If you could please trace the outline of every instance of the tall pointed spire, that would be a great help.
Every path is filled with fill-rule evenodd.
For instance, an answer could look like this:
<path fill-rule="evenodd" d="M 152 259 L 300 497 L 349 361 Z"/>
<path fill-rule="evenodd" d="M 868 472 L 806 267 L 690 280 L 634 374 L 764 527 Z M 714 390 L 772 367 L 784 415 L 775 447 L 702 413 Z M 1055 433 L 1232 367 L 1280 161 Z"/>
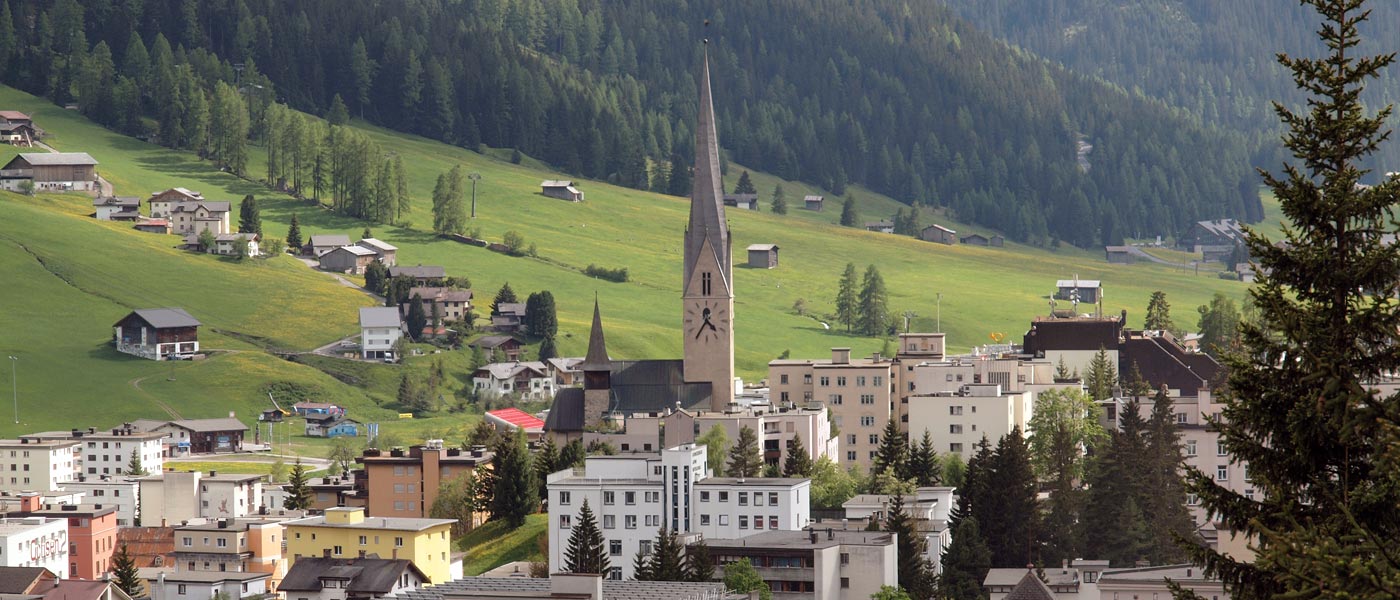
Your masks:
<path fill-rule="evenodd" d="M 685 249 L 685 280 L 689 281 L 697 258 L 707 239 L 727 280 L 731 268 L 729 232 L 724 213 L 722 180 L 720 172 L 719 145 L 716 130 L 708 61 L 708 38 L 705 42 L 705 50 L 701 76 L 699 82 L 699 107 L 696 129 L 696 147 L 690 210 Z"/>
<path fill-rule="evenodd" d="M 602 326 L 598 299 L 595 295 L 595 305 L 587 352 L 584 362 L 578 367 L 584 371 L 605 371 L 610 370 L 611 366 L 610 358 L 607 352 Z"/>

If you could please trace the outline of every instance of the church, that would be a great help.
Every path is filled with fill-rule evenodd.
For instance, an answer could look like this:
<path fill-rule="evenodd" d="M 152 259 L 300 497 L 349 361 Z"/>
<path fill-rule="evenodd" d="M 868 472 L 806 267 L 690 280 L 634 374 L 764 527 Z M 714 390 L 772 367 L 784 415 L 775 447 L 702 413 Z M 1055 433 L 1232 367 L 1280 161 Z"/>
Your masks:
<path fill-rule="evenodd" d="M 726 219 L 707 53 L 699 82 L 699 110 L 697 119 L 694 179 L 684 243 L 682 305 L 683 359 L 613 360 L 607 354 L 600 309 L 596 299 L 586 358 L 579 368 L 584 373 L 584 387 L 559 390 L 546 420 L 545 431 L 566 435 L 601 425 L 606 415 L 664 411 L 674 407 L 722 411 L 735 399 L 734 352 L 734 305 L 732 241 Z"/>

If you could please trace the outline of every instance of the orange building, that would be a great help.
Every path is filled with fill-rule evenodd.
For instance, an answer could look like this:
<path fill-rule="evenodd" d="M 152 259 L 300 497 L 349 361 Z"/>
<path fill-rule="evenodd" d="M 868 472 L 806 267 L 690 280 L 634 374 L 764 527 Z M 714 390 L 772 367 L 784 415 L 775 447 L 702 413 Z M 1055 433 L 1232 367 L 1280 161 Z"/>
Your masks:
<path fill-rule="evenodd" d="M 204 524 L 175 527 L 173 560 L 176 570 L 182 572 L 241 572 L 266 573 L 271 576 L 268 582 L 269 590 L 275 592 L 288 567 L 282 559 L 283 527 L 281 522 L 269 520 L 233 520 L 225 518 Z"/>
<path fill-rule="evenodd" d="M 99 580 L 112 568 L 112 558 L 116 550 L 118 530 L 116 508 L 112 506 L 83 504 L 79 505 L 47 505 L 41 510 L 32 511 L 27 515 L 67 520 L 70 549 L 69 562 L 69 578 Z"/>
<path fill-rule="evenodd" d="M 364 465 L 367 516 L 377 517 L 401 517 L 422 518 L 428 516 L 442 483 L 462 476 L 491 461 L 494 456 L 492 452 L 479 449 L 467 450 L 443 448 L 440 440 L 431 440 L 426 445 L 388 451 L 373 449 L 366 450 L 356 461 Z"/>

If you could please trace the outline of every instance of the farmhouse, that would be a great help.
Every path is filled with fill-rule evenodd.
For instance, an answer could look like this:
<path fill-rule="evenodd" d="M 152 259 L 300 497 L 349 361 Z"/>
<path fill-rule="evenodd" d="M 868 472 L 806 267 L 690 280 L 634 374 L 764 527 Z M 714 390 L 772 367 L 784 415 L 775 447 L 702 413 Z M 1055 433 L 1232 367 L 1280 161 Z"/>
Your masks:
<path fill-rule="evenodd" d="M 754 244 L 747 247 L 748 257 L 748 265 L 752 268 L 772 269 L 778 267 L 778 253 L 779 247 L 774 244 Z"/>
<path fill-rule="evenodd" d="M 213 253 L 226 256 L 238 256 L 238 248 L 240 244 L 244 245 L 245 256 L 255 257 L 260 255 L 259 244 L 260 236 L 254 233 L 224 233 L 216 236 Z"/>
<path fill-rule="evenodd" d="M 307 415 L 305 426 L 305 436 L 312 437 L 330 438 L 341 437 L 357 437 L 360 423 L 356 420 L 341 416 L 325 414 L 326 415 Z"/>
<path fill-rule="evenodd" d="M 823 210 L 824 206 L 824 196 L 818 195 L 808 195 L 804 197 L 804 207 L 805 209 L 819 212 Z"/>
<path fill-rule="evenodd" d="M 393 348 L 396 343 L 403 335 L 403 324 L 398 308 L 390 307 L 365 307 L 359 309 L 359 318 L 361 329 L 361 348 L 362 358 L 368 359 L 395 358 Z"/>
<path fill-rule="evenodd" d="M 1105 254 L 1107 262 L 1113 264 L 1131 264 L 1135 262 L 1135 258 L 1129 246 L 1105 246 Z"/>
<path fill-rule="evenodd" d="M 555 381 L 548 366 L 541 361 L 492 363 L 478 368 L 473 375 L 473 386 L 479 392 L 489 391 L 501 395 L 516 394 L 525 399 L 551 399 L 555 392 Z"/>
<path fill-rule="evenodd" d="M 340 600 L 348 597 L 357 600 L 374 600 L 420 587 L 429 580 L 409 559 L 369 558 L 347 558 L 302 557 L 297 559 L 278 587 L 278 591 L 299 600 Z"/>
<path fill-rule="evenodd" d="M 541 193 L 545 196 L 575 202 L 584 201 L 584 193 L 575 187 L 572 181 L 566 180 L 546 180 L 541 183 Z"/>
<path fill-rule="evenodd" d="M 318 234 L 316 235 L 311 235 L 303 248 L 305 252 L 317 257 L 321 257 L 327 253 L 337 248 L 352 245 L 347 235 L 338 234 Z"/>
<path fill-rule="evenodd" d="M 446 278 L 445 269 L 440 266 L 425 266 L 421 265 L 411 267 L 393 266 L 389 267 L 389 273 L 391 277 L 409 276 L 415 278 L 415 285 L 420 286 L 426 286 L 439 284 Z"/>
<path fill-rule="evenodd" d="M 445 321 L 460 321 L 471 308 L 473 293 L 471 289 L 465 289 L 441 287 L 412 287 L 409 293 L 409 298 L 420 297 L 426 315 L 431 319 L 435 314 Z"/>
<path fill-rule="evenodd" d="M 867 222 L 864 224 L 864 228 L 869 231 L 883 233 L 894 233 L 894 223 L 890 221 L 882 220 L 883 221 Z"/>
<path fill-rule="evenodd" d="M 355 243 L 356 246 L 369 250 L 375 253 L 376 258 L 386 267 L 392 267 L 396 265 L 396 258 L 397 248 L 394 246 L 380 240 L 373 238 L 364 238 Z"/>
<path fill-rule="evenodd" d="M 1056 291 L 1053 296 L 1055 300 L 1076 300 L 1081 303 L 1096 304 L 1102 297 L 1101 284 L 1100 280 L 1080 280 L 1076 278 L 1069 280 L 1058 280 L 1056 284 Z"/>
<path fill-rule="evenodd" d="M 1238 222 L 1233 219 L 1222 219 L 1211 221 L 1200 221 L 1192 225 L 1178 240 L 1178 248 L 1190 252 L 1199 252 L 1207 262 L 1224 260 L 1234 251 L 1235 247 L 1244 243 L 1244 234 Z"/>
<path fill-rule="evenodd" d="M 724 195 L 723 200 L 726 206 L 734 207 L 746 210 L 758 210 L 758 199 L 757 194 L 747 193 L 742 194 L 728 194 Z"/>
<path fill-rule="evenodd" d="M 948 245 L 956 245 L 959 241 L 955 231 L 939 225 L 935 224 L 923 228 L 920 232 L 920 239 L 930 242 Z"/>
<path fill-rule="evenodd" d="M 378 257 L 373 250 L 356 245 L 345 245 L 320 255 L 320 268 L 327 271 L 360 275 L 364 274 L 369 265 Z"/>
<path fill-rule="evenodd" d="M 172 213 L 172 208 L 175 204 L 183 202 L 199 202 L 205 200 L 200 192 L 192 191 L 182 187 L 174 187 L 161 192 L 154 192 L 148 201 L 152 218 L 169 218 Z"/>
<path fill-rule="evenodd" d="M 156 308 L 152 309 L 137 309 L 115 323 L 113 340 L 118 351 L 154 360 L 164 360 L 193 354 L 199 351 L 197 328 L 202 324 L 182 308 Z"/>
<path fill-rule="evenodd" d="M 200 201 L 173 202 L 169 206 L 169 217 L 174 233 L 182 235 L 197 235 L 207 229 L 216 235 L 231 233 L 230 220 L 231 202 L 223 201 Z"/>
<path fill-rule="evenodd" d="M 498 350 L 506 360 L 513 361 L 518 360 L 521 352 L 521 346 L 520 342 L 509 336 L 485 336 L 469 344 L 469 346 L 480 349 L 489 357 Z"/>
<path fill-rule="evenodd" d="M 0 111 L 0 141 L 11 145 L 28 147 L 43 136 L 44 131 L 34 125 L 31 118 L 27 114 L 17 111 Z"/>
<path fill-rule="evenodd" d="M 89 191 L 98 189 L 96 167 L 98 162 L 87 153 L 75 152 L 73 153 L 28 153 L 20 154 L 0 168 L 0 189 L 12 191 L 20 191 L 25 182 L 32 183 L 35 190 L 74 190 Z"/>
<path fill-rule="evenodd" d="M 224 452 L 237 452 L 241 450 L 244 435 L 248 428 L 230 412 L 230 416 L 225 418 L 166 420 L 137 419 L 131 423 L 139 431 L 164 433 L 168 436 L 162 440 L 166 457 L 190 454 L 204 454 Z"/>
<path fill-rule="evenodd" d="M 139 197 L 99 197 L 92 202 L 95 209 L 95 219 L 109 221 L 134 221 L 140 218 L 139 210 L 141 202 Z"/>
<path fill-rule="evenodd" d="M 526 305 L 522 303 L 502 303 L 497 305 L 496 310 L 491 317 L 492 326 L 496 331 L 505 332 L 516 332 L 522 327 L 526 314 Z"/>

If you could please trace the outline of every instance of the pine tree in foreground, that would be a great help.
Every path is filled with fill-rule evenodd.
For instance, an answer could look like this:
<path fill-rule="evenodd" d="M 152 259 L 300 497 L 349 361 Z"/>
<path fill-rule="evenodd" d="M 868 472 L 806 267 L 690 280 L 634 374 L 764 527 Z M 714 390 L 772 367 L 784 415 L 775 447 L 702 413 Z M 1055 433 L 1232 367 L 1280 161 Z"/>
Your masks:
<path fill-rule="evenodd" d="M 284 501 L 283 508 L 290 510 L 305 510 L 310 508 L 312 503 L 312 491 L 309 486 L 309 479 L 304 465 L 299 460 L 293 465 L 291 476 L 287 488 L 287 495 Z"/>
<path fill-rule="evenodd" d="M 730 448 L 729 460 L 724 473 L 731 477 L 756 477 L 760 474 L 763 464 L 760 453 L 756 434 L 753 429 L 743 426 L 740 431 L 738 438 L 734 445 Z"/>
<path fill-rule="evenodd" d="M 801 435 L 797 434 L 786 443 L 786 456 L 781 474 L 786 477 L 811 477 L 813 463 L 802 442 Z"/>
<path fill-rule="evenodd" d="M 141 598 L 145 580 L 140 576 L 134 559 L 130 554 L 126 544 L 122 544 L 114 555 L 112 565 L 112 578 L 116 586 L 132 598 Z"/>
<path fill-rule="evenodd" d="M 896 535 L 898 568 L 897 569 L 899 586 L 908 591 L 913 598 L 930 598 L 934 590 L 933 574 L 925 557 L 927 548 L 924 538 L 918 531 L 914 519 L 904 510 L 904 497 L 896 494 L 890 501 L 889 513 L 884 524 L 884 530 Z"/>
<path fill-rule="evenodd" d="M 595 516 L 586 499 L 584 499 L 573 525 L 564 554 L 564 570 L 571 573 L 582 574 L 606 574 L 610 567 L 606 543 L 600 530 Z"/>
<path fill-rule="evenodd" d="M 692 582 L 708 582 L 714 579 L 715 566 L 707 544 L 703 538 L 690 546 L 686 553 L 685 561 L 686 579 Z"/>

